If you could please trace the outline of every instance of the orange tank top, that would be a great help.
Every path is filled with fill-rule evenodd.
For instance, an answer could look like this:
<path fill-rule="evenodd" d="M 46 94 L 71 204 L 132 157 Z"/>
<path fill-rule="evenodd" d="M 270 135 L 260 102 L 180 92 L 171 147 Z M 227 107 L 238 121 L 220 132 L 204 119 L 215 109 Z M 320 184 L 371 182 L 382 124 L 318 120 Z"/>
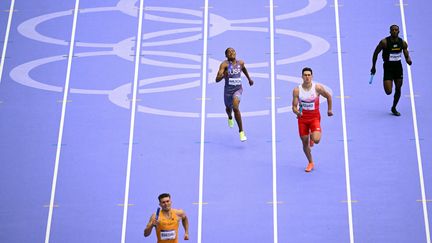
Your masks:
<path fill-rule="evenodd" d="M 178 234 L 179 222 L 179 218 L 176 213 L 175 209 L 171 209 L 167 217 L 161 210 L 159 217 L 159 222 L 156 228 L 156 232 L 158 241 L 156 242 L 161 243 L 178 243 Z"/>

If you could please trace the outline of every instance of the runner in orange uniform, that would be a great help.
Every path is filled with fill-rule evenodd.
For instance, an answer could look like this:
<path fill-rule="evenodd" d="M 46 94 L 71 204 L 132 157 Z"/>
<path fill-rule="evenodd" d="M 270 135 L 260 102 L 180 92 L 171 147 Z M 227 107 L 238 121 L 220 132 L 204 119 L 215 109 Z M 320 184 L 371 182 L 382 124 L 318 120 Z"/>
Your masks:
<path fill-rule="evenodd" d="M 184 240 L 189 240 L 189 236 L 188 229 L 189 226 L 188 221 L 186 214 L 183 210 L 171 208 L 171 196 L 167 193 L 163 193 L 158 197 L 161 210 L 156 213 L 153 213 L 144 231 L 144 236 L 146 237 L 150 235 L 154 226 L 156 228 L 157 242 L 160 243 L 178 243 L 178 231 L 179 225 L 180 219 L 185 231 Z"/>

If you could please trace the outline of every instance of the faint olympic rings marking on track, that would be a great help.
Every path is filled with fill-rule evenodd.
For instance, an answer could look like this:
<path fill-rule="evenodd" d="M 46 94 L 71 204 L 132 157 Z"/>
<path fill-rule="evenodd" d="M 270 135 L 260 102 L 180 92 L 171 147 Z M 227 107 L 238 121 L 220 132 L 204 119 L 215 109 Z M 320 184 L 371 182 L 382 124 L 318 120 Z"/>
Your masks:
<path fill-rule="evenodd" d="M 142 80 L 139 82 L 139 86 L 160 82 L 182 79 L 191 78 L 197 78 L 197 80 L 190 82 L 172 86 L 167 87 L 150 89 L 142 90 L 144 89 L 139 89 L 139 94 L 148 93 L 163 92 L 175 90 L 185 89 L 199 87 L 200 85 L 200 73 L 191 73 L 189 74 L 173 75 L 163 76 Z M 128 100 L 128 96 L 131 91 L 131 83 L 127 83 L 115 89 L 110 93 L 109 98 L 113 103 L 119 106 L 124 108 L 129 109 L 130 105 L 130 101 Z M 199 117 L 199 113 L 189 112 L 172 111 L 153 108 L 143 105 L 137 104 L 138 111 L 152 114 L 179 117 Z"/>
<path fill-rule="evenodd" d="M 164 22 L 169 22 L 190 24 L 194 24 L 200 27 L 179 29 L 159 31 L 143 35 L 143 40 L 173 34 L 192 32 L 197 32 L 198 34 L 188 37 L 172 40 L 172 42 L 168 41 L 161 41 L 156 44 L 154 43 L 146 43 L 145 41 L 143 46 L 157 46 L 173 44 L 177 44 L 200 40 L 202 38 L 201 29 L 201 20 L 187 20 L 175 18 L 171 18 L 167 21 L 168 18 L 159 17 L 154 15 L 146 14 L 146 19 L 155 21 Z M 37 31 L 37 26 L 45 22 L 55 19 L 69 16 L 73 14 L 73 10 L 67 10 L 38 16 L 25 21 L 18 26 L 18 32 L 24 36 L 30 39 L 45 43 L 65 46 L 70 44 L 65 40 L 43 35 Z M 119 5 L 116 7 L 105 7 L 81 9 L 79 10 L 80 14 L 100 12 L 108 12 L 113 11 L 130 12 L 130 10 L 125 8 L 128 6 Z M 176 13 L 190 14 L 194 16 L 201 15 L 203 14 L 199 11 L 176 8 L 152 7 L 146 7 L 146 11 L 159 11 L 172 12 L 177 11 Z M 90 47 L 113 48 L 117 43 L 89 43 L 80 41 L 75 44 L 80 47 Z M 137 11 L 135 7 L 130 8 L 135 12 Z"/>
<path fill-rule="evenodd" d="M 144 19 L 158 22 L 177 23 L 193 25 L 198 25 L 198 27 L 193 27 L 159 31 L 144 34 L 142 47 L 172 45 L 197 41 L 202 38 L 201 29 L 202 19 L 183 19 L 159 16 L 146 13 Z M 66 59 L 62 56 L 53 56 L 32 61 L 15 67 L 11 72 L 12 79 L 24 85 L 34 88 L 57 92 L 61 92 L 63 88 L 59 86 L 51 85 L 39 82 L 31 78 L 28 73 L 39 66 Z M 329 43 L 320 37 L 304 33 L 282 29 L 276 29 L 276 34 L 291 36 L 302 39 L 310 43 L 311 48 L 305 53 L 292 57 L 276 60 L 277 66 L 305 60 L 324 54 L 329 48 Z M 70 15 L 74 13 L 70 10 L 47 14 L 30 19 L 19 25 L 18 30 L 22 35 L 34 40 L 46 43 L 60 45 L 68 45 L 67 41 L 42 35 L 36 29 L 38 25 L 50 20 Z M 261 32 L 268 32 L 268 28 L 248 26 L 234 26 L 234 24 L 247 24 L 268 22 L 267 17 L 249 19 L 229 20 L 214 14 L 210 14 L 210 38 L 230 30 Z M 105 51 L 76 53 L 76 57 L 85 57 L 115 55 L 124 59 L 132 61 L 133 57 L 134 38 L 129 38 L 117 43 L 95 43 L 77 42 L 77 46 L 88 47 L 112 48 L 112 51 Z M 172 57 L 190 60 L 198 63 L 202 60 L 200 55 L 163 51 L 144 51 L 142 53 L 141 63 L 160 67 L 200 70 L 200 64 L 189 64 L 152 60 L 148 56 Z M 99 94 L 108 95 L 111 102 L 125 108 L 129 108 L 128 96 L 130 91 L 130 84 L 126 84 L 112 90 L 95 90 L 71 88 L 70 93 L 87 94 Z M 80 14 L 88 13 L 114 11 L 120 11 L 135 17 L 138 9 L 134 6 L 137 0 L 120 0 L 116 7 L 105 7 L 81 9 Z M 309 14 L 323 8 L 326 4 L 325 0 L 309 1 L 308 5 L 304 8 L 291 13 L 276 16 L 276 20 L 283 20 Z M 140 89 L 139 94 L 171 91 L 199 87 L 200 79 L 187 83 L 148 89 Z M 138 111 L 154 114 L 183 117 L 199 117 L 199 113 L 170 111 L 139 105 Z M 145 7 L 146 11 L 184 14 L 199 18 L 203 17 L 202 12 L 188 9 L 160 7 Z M 140 86 L 152 83 L 188 78 L 199 78 L 199 72 L 189 74 L 179 74 L 145 79 L 140 81 Z M 149 42 L 152 38 L 161 37 L 183 33 L 195 33 L 199 33 L 190 36 L 167 40 Z M 209 58 L 209 81 L 215 76 L 220 61 Z M 282 75 L 276 75 L 277 80 L 299 83 L 299 78 Z M 244 116 L 269 115 L 269 110 L 244 112 Z M 249 68 L 269 67 L 268 62 L 248 64 Z M 251 73 L 255 78 L 269 78 L 268 73 Z M 291 111 L 291 106 L 277 108 L 278 114 Z M 225 117 L 225 113 L 208 113 L 207 117 Z"/>
<path fill-rule="evenodd" d="M 278 21 L 308 15 L 318 11 L 325 7 L 327 4 L 327 0 L 308 0 L 308 5 L 302 9 L 289 13 L 280 15 L 276 15 L 275 18 Z M 139 0 L 120 0 L 117 5 L 120 10 L 126 14 L 136 17 L 137 16 L 136 5 Z M 183 13 L 194 15 L 198 17 L 202 17 L 202 12 L 194 10 L 189 10 Z M 259 22 L 267 22 L 269 18 L 259 18 L 263 20 Z"/>
<path fill-rule="evenodd" d="M 18 66 L 11 71 L 10 76 L 19 83 L 26 86 L 42 90 L 57 92 L 63 92 L 63 87 L 39 82 L 30 77 L 29 73 L 35 68 L 44 65 L 59 61 L 65 61 L 67 58 L 63 56 L 53 56 L 50 57 L 34 60 Z M 183 89 L 197 87 L 200 85 L 200 80 L 184 84 L 147 89 L 140 89 L 139 93 L 154 93 L 170 91 Z M 199 78 L 199 74 L 187 75 L 180 74 L 178 75 L 174 75 L 168 76 L 172 79 L 166 79 L 165 77 L 151 78 L 140 81 L 140 85 L 144 85 L 163 81 L 172 80 L 176 78 L 181 79 L 191 77 Z M 117 89 L 111 90 L 99 90 L 85 89 L 71 88 L 69 92 L 78 94 L 109 95 Z M 101 51 L 99 52 L 88 52 L 76 54 L 77 58 L 115 55 L 114 51 Z"/>
<path fill-rule="evenodd" d="M 11 78 L 17 82 L 23 85 L 37 89 L 55 92 L 63 92 L 63 87 L 48 84 L 37 81 L 30 77 L 30 72 L 34 69 L 43 65 L 49 64 L 54 62 L 63 61 L 67 59 L 67 57 L 61 56 L 51 56 L 53 57 L 48 57 L 34 60 L 20 65 L 14 68 L 10 73 Z M 84 89 L 70 88 L 70 93 L 85 94 L 99 94 L 108 95 L 112 90 L 96 90 Z M 97 52 L 93 52 L 79 53 L 75 54 L 77 58 L 84 57 L 105 56 L 112 55 L 116 55 L 111 51 L 101 51 Z"/>
<path fill-rule="evenodd" d="M 65 11 L 56 12 L 35 17 L 25 21 L 18 26 L 18 32 L 27 38 L 35 40 L 40 42 L 58 45 L 62 45 L 66 46 L 69 45 L 69 42 L 61 39 L 58 39 L 40 34 L 36 29 L 38 25 L 39 25 L 47 21 L 62 17 L 65 17 L 73 14 L 73 10 L 67 10 Z M 98 8 L 95 8 L 78 10 L 82 13 L 104 12 L 109 11 L 118 11 L 118 8 L 114 7 L 102 7 Z M 83 47 L 99 47 L 112 48 L 114 44 L 98 43 L 94 43 L 76 42 L 76 46 Z"/>

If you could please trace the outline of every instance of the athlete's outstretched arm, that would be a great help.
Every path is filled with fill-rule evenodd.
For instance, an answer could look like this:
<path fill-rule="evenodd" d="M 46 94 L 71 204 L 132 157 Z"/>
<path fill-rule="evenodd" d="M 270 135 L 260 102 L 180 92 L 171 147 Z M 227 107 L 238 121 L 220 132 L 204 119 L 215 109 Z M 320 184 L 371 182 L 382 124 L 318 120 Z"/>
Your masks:
<path fill-rule="evenodd" d="M 226 68 L 227 70 L 228 64 L 226 62 L 222 62 L 220 65 L 215 81 L 218 82 L 222 80 L 225 76 L 226 74 L 227 76 Z"/>
<path fill-rule="evenodd" d="M 332 108 L 332 97 L 330 93 L 322 86 L 318 84 L 316 86 L 317 93 L 321 95 L 327 99 L 328 109 L 327 113 L 329 117 L 333 115 Z"/>
<path fill-rule="evenodd" d="M 244 73 L 248 80 L 251 87 L 254 83 L 254 82 L 250 77 L 244 63 L 244 61 L 240 61 L 240 64 L 242 68 L 242 72 Z"/>
<path fill-rule="evenodd" d="M 403 51 L 405 59 L 407 63 L 407 64 L 411 65 L 412 63 L 412 61 L 409 55 L 408 49 L 408 45 L 406 41 L 403 41 Z"/>

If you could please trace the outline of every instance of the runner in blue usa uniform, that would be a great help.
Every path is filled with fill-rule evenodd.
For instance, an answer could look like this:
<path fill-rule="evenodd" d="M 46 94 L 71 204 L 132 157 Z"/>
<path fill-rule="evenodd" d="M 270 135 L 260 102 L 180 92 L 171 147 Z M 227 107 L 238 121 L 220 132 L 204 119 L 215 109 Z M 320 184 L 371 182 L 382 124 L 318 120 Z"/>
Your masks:
<path fill-rule="evenodd" d="M 241 72 L 243 72 L 248 80 L 250 87 L 254 84 L 253 80 L 251 79 L 245 66 L 244 61 L 236 59 L 236 51 L 232 48 L 227 48 L 225 52 L 226 60 L 221 63 L 216 78 L 216 82 L 220 82 L 223 78 L 225 80 L 224 93 L 224 101 L 228 118 L 228 123 L 229 127 L 233 127 L 234 124 L 232 114 L 234 111 L 234 116 L 238 126 L 239 130 L 240 139 L 242 142 L 248 140 L 243 130 L 241 114 L 239 108 L 241 98 L 243 89 L 241 79 Z"/>
<path fill-rule="evenodd" d="M 377 46 L 373 54 L 371 73 L 373 76 L 376 72 L 375 66 L 379 52 L 383 51 L 382 55 L 383 61 L 384 75 L 383 80 L 385 93 L 389 96 L 392 92 L 393 81 L 395 85 L 395 91 L 393 103 L 391 111 L 396 117 L 401 115 L 396 109 L 399 100 L 401 95 L 401 89 L 403 82 L 403 72 L 401 60 L 403 52 L 407 64 L 411 65 L 412 63 L 408 50 L 408 44 L 402 39 L 398 37 L 399 33 L 399 27 L 396 25 L 392 25 L 390 28 L 390 36 L 387 37 L 381 40 Z"/>

